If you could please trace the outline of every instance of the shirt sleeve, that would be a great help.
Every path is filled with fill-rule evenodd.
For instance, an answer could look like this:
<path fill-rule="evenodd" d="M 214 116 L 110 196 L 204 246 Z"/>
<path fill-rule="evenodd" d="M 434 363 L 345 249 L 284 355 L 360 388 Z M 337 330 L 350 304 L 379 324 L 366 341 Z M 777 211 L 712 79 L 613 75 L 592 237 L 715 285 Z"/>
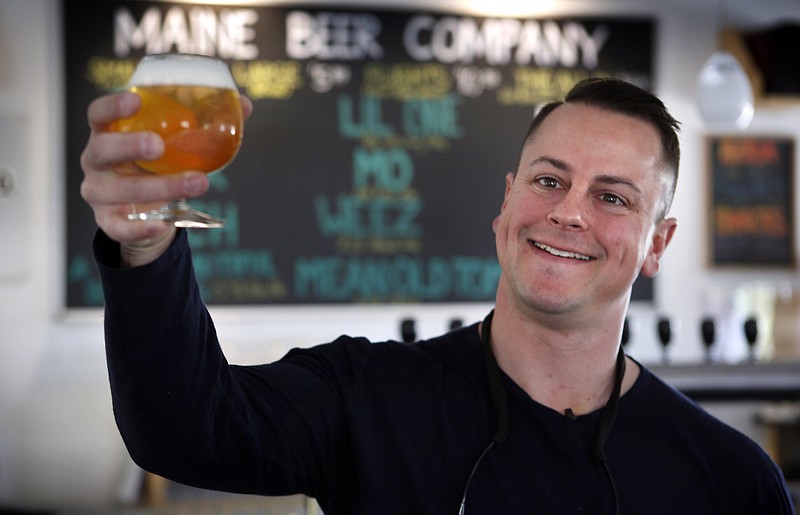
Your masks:
<path fill-rule="evenodd" d="M 106 350 L 114 414 L 119 430 L 134 461 L 147 470 L 185 484 L 228 491 L 274 495 L 301 493 L 314 496 L 326 469 L 333 464 L 341 468 L 346 438 L 341 430 L 342 381 L 329 372 L 328 356 L 336 353 L 335 347 L 317 357 L 293 358 L 262 366 L 230 366 L 223 355 L 211 317 L 204 305 L 195 279 L 186 232 L 180 230 L 173 245 L 156 261 L 140 267 L 122 269 L 118 267 L 119 246 L 99 231 L 94 242 L 94 250 L 104 289 Z"/>
<path fill-rule="evenodd" d="M 771 473 L 762 475 L 763 483 L 760 488 L 761 492 L 757 496 L 758 502 L 762 504 L 756 511 L 758 513 L 772 513 L 784 515 L 796 515 L 795 506 L 791 494 L 782 472 L 778 466 L 771 462 Z"/>

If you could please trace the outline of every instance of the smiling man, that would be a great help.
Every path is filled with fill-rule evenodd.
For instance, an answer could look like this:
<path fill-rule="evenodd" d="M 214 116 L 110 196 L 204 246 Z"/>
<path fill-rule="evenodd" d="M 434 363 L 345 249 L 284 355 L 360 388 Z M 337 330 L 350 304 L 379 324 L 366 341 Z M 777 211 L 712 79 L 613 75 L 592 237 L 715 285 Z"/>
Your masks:
<path fill-rule="evenodd" d="M 517 172 L 506 177 L 506 191 L 501 213 L 494 221 L 497 250 L 502 272 L 496 299 L 493 340 L 500 366 L 536 400 L 562 412 L 568 408 L 577 413 L 586 413 L 602 407 L 611 391 L 614 366 L 633 282 L 640 273 L 651 278 L 659 269 L 659 260 L 676 229 L 676 220 L 664 218 L 676 185 L 678 158 L 675 131 L 677 123 L 664 112 L 650 120 L 639 110 L 642 100 L 618 101 L 619 85 L 605 81 L 589 81 L 572 91 L 565 104 L 551 104 L 543 109 L 524 142 Z M 638 373 L 638 366 L 629 359 L 624 387 L 629 388 Z"/>
<path fill-rule="evenodd" d="M 258 366 L 228 365 L 196 284 L 186 232 L 161 223 L 130 224 L 125 217 L 131 203 L 201 195 L 208 186 L 203 174 L 158 177 L 131 173 L 131 161 L 157 158 L 164 144 L 150 133 L 107 133 L 109 124 L 138 110 L 138 99 L 128 93 L 103 97 L 91 104 L 88 115 L 92 133 L 82 159 L 85 176 L 82 191 L 100 226 L 94 248 L 103 281 L 108 365 L 116 422 L 132 456 L 144 468 L 177 481 L 206 488 L 271 495 L 303 493 L 317 498 L 327 515 L 558 514 L 674 514 L 783 515 L 795 513 L 781 472 L 755 442 L 714 418 L 624 354 L 619 342 L 633 282 L 639 274 L 653 276 L 677 226 L 667 215 L 677 180 L 679 157 L 677 123 L 655 96 L 623 81 L 599 79 L 579 83 L 562 102 L 547 105 L 536 115 L 524 140 L 516 173 L 507 175 L 504 200 L 493 225 L 501 270 L 494 309 L 484 320 L 433 339 L 409 345 L 342 336 L 330 343 L 292 351 L 276 362 Z"/>

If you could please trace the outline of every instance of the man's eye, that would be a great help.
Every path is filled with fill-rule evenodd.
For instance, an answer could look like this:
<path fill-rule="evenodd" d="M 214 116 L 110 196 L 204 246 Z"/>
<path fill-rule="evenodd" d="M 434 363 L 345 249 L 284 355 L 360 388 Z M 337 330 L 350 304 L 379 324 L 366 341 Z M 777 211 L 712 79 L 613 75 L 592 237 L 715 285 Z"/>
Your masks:
<path fill-rule="evenodd" d="M 542 186 L 548 188 L 553 189 L 558 188 L 559 184 L 557 180 L 551 177 L 541 177 L 536 180 L 537 183 Z"/>
<path fill-rule="evenodd" d="M 610 193 L 606 193 L 601 196 L 603 201 L 610 204 L 622 206 L 626 205 L 625 201 L 620 197 L 614 194 Z"/>

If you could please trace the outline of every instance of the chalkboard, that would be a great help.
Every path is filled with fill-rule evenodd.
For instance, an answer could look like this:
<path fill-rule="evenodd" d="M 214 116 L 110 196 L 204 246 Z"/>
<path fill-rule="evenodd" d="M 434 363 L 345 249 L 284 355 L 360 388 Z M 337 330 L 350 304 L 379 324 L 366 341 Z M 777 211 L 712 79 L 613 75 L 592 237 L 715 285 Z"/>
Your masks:
<path fill-rule="evenodd" d="M 711 261 L 715 265 L 749 265 L 787 267 L 795 267 L 794 224 L 794 140 L 785 137 L 719 136 L 708 138 L 708 150 L 710 165 L 711 199 L 710 204 Z"/>
<path fill-rule="evenodd" d="M 515 168 L 521 139 L 537 104 L 560 98 L 576 81 L 591 76 L 617 76 L 651 90 L 654 22 L 645 18 L 570 18 L 548 19 L 482 18 L 456 13 L 298 6 L 207 6 L 162 2 L 64 0 L 67 144 L 67 307 L 99 306 L 103 301 L 89 248 L 95 225 L 90 211 L 80 198 L 79 155 L 88 137 L 85 108 L 95 96 L 123 88 L 138 59 L 144 54 L 173 51 L 216 55 L 228 61 L 240 89 L 254 101 L 255 112 L 246 125 L 242 152 L 227 169 L 212 176 L 212 190 L 193 204 L 227 220 L 225 229 L 191 231 L 193 258 L 204 297 L 210 305 L 472 302 L 493 301 L 499 273 L 491 224 L 502 202 L 505 174 Z M 634 299 L 652 299 L 653 286 L 649 279 L 636 282 Z"/>

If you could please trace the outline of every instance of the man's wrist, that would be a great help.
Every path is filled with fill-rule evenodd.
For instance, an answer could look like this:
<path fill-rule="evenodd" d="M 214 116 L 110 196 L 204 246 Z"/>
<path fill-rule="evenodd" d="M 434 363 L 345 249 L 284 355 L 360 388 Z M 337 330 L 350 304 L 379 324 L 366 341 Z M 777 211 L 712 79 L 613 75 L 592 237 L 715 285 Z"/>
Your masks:
<path fill-rule="evenodd" d="M 120 244 L 120 267 L 125 268 L 130 268 L 148 264 L 159 258 L 170 246 L 174 240 L 177 232 L 174 228 L 156 238 L 132 245 L 123 243 Z"/>

